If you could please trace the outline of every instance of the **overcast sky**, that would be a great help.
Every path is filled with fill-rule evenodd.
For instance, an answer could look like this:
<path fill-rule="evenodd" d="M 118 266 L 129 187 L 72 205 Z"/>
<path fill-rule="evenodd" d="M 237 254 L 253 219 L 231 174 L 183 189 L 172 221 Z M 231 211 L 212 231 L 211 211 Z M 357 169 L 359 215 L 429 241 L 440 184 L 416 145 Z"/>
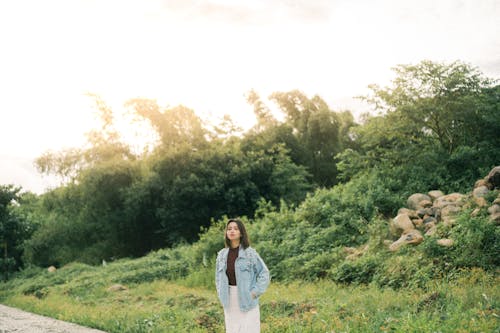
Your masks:
<path fill-rule="evenodd" d="M 275 91 L 298 89 L 310 96 L 318 94 L 335 110 L 351 109 L 355 114 L 366 109 L 352 97 L 366 93 L 368 83 L 389 84 L 392 75 L 391 68 L 398 64 L 417 63 L 424 59 L 448 62 L 460 60 L 478 67 L 488 77 L 500 78 L 500 1 L 496 0 L 255 0 L 143 0 L 139 1 L 75 0 L 18 0 L 0 2 L 0 184 L 15 184 L 39 193 L 52 183 L 34 171 L 32 160 L 46 151 L 83 145 L 87 133 L 95 124 L 95 112 L 86 92 L 99 94 L 117 111 L 126 100 L 135 97 L 156 98 L 163 106 L 184 104 L 202 115 L 220 116 L 227 113 L 243 126 L 253 121 L 250 107 L 245 103 L 244 94 L 253 88 L 264 98 Z"/>

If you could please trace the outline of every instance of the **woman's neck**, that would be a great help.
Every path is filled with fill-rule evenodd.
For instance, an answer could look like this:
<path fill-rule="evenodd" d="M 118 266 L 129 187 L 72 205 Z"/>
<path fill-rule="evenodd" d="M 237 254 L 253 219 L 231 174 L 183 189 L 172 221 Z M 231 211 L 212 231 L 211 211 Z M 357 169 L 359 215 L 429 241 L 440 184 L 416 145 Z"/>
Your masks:
<path fill-rule="evenodd" d="M 240 243 L 240 241 L 231 241 L 231 245 L 230 245 L 232 249 L 239 247 Z"/>

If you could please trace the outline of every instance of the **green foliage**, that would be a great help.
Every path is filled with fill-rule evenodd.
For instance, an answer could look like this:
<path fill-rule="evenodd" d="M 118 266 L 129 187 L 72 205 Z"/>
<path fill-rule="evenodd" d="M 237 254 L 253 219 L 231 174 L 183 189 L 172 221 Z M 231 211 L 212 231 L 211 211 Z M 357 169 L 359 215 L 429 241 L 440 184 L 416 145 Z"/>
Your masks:
<path fill-rule="evenodd" d="M 497 311 L 499 294 L 498 277 L 478 268 L 459 272 L 455 281 L 438 280 L 427 282 L 425 288 L 412 287 L 403 291 L 395 291 L 390 288 L 380 288 L 374 285 L 348 286 L 325 280 L 284 284 L 274 281 L 260 300 L 261 326 L 263 331 L 277 333 L 304 332 L 444 332 L 494 332 L 498 325 Z M 161 333 L 168 332 L 224 332 L 224 314 L 212 284 L 209 289 L 183 286 L 184 282 L 156 281 L 129 285 L 126 291 L 107 291 L 108 286 L 119 272 L 118 266 L 128 267 L 132 262 L 124 260 L 104 267 L 94 268 L 78 264 L 65 267 L 46 277 L 47 285 L 42 285 L 32 294 L 25 295 L 19 291 L 30 283 L 28 277 L 12 280 L 6 284 L 0 284 L 0 299 L 2 303 L 63 320 L 70 321 L 112 333 L 135 332 Z M 32 297 L 36 293 L 40 298 Z"/>
<path fill-rule="evenodd" d="M 457 246 L 451 247 L 449 256 L 454 267 L 480 267 L 484 269 L 497 269 L 500 265 L 500 230 L 495 224 L 491 222 L 486 214 L 474 217 L 467 212 L 458 217 L 456 224 L 450 231 L 450 237 L 456 241 Z"/>
<path fill-rule="evenodd" d="M 23 246 L 23 242 L 28 239 L 34 231 L 35 227 L 29 220 L 29 210 L 20 209 L 20 204 L 34 199 L 30 194 L 19 194 L 21 189 L 10 185 L 0 185 L 0 252 L 1 250 L 0 265 L 4 280 L 8 279 L 10 274 L 23 266 L 22 256 L 24 251 Z"/>
<path fill-rule="evenodd" d="M 367 284 L 371 282 L 375 274 L 378 270 L 378 266 L 382 263 L 381 258 L 374 256 L 363 256 L 362 258 L 357 260 L 351 261 L 346 260 L 339 265 L 333 268 L 329 273 L 329 277 L 334 281 L 339 283 L 350 284 Z"/>

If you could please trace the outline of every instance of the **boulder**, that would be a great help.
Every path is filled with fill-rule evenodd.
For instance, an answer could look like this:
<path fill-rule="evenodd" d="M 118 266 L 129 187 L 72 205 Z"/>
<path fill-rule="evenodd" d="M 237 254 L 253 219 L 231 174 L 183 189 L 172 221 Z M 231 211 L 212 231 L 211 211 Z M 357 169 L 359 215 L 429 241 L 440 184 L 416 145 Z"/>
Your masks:
<path fill-rule="evenodd" d="M 491 186 L 486 179 L 480 179 L 479 181 L 478 179 L 474 185 L 474 188 L 479 188 L 477 187 L 485 186 L 489 188 Z"/>
<path fill-rule="evenodd" d="M 481 209 L 480 208 L 476 208 L 471 212 L 471 216 L 475 217 L 478 216 L 481 211 Z"/>
<path fill-rule="evenodd" d="M 419 218 L 417 219 L 411 219 L 412 222 L 415 227 L 420 228 L 423 226 L 423 220 Z"/>
<path fill-rule="evenodd" d="M 407 214 L 401 214 L 396 216 L 393 220 L 393 225 L 396 230 L 396 232 L 401 233 L 399 232 L 405 233 L 403 232 L 408 231 L 414 229 L 415 227 L 412 222 L 410 218 Z"/>
<path fill-rule="evenodd" d="M 111 286 L 106 290 L 113 292 L 128 290 L 128 288 L 127 287 L 120 284 L 115 284 Z"/>
<path fill-rule="evenodd" d="M 444 207 L 441 211 L 441 219 L 445 225 L 449 226 L 453 224 L 455 220 L 456 215 L 461 211 L 461 208 L 453 205 L 449 205 Z"/>
<path fill-rule="evenodd" d="M 452 194 L 445 195 L 436 199 L 434 202 L 433 206 L 438 208 L 442 208 L 447 206 L 450 205 L 462 206 L 464 203 L 466 196 L 460 193 L 450 193 Z"/>
<path fill-rule="evenodd" d="M 437 228 L 435 224 L 433 223 L 428 223 L 430 224 L 426 225 L 426 229 L 425 236 L 430 236 L 434 235 L 437 231 Z"/>
<path fill-rule="evenodd" d="M 497 166 L 493 168 L 486 177 L 486 181 L 491 184 L 493 189 L 498 188 L 500 188 L 500 166 Z"/>
<path fill-rule="evenodd" d="M 437 244 L 444 247 L 451 247 L 454 243 L 455 242 L 451 239 L 439 239 L 438 241 L 437 239 Z"/>
<path fill-rule="evenodd" d="M 434 225 L 438 223 L 437 219 L 431 216 L 427 217 L 423 219 L 424 226 L 425 226 L 430 223 L 434 223 Z"/>
<path fill-rule="evenodd" d="M 423 208 L 420 203 L 423 201 L 432 201 L 430 197 L 428 195 L 420 193 L 414 193 L 416 194 L 412 194 L 407 200 L 407 207 L 414 210 L 418 210 L 419 208 Z"/>
<path fill-rule="evenodd" d="M 433 203 L 432 202 L 431 200 L 421 200 L 423 201 L 419 201 L 421 202 L 419 203 L 421 207 L 426 208 L 431 207 Z"/>
<path fill-rule="evenodd" d="M 407 214 L 410 218 L 418 218 L 418 216 L 417 211 L 406 208 L 400 208 L 398 211 L 397 215 L 403 214 Z"/>
<path fill-rule="evenodd" d="M 430 208 L 422 208 L 417 211 L 417 213 L 418 217 L 423 218 L 428 217 L 426 216 L 431 216 L 435 215 L 433 213 L 434 211 Z"/>
<path fill-rule="evenodd" d="M 346 260 L 354 260 L 360 257 L 365 254 L 365 253 L 368 249 L 368 245 L 366 245 L 361 248 L 351 248 L 353 247 L 344 248 L 345 253 L 350 253 L 346 256 Z"/>
<path fill-rule="evenodd" d="M 488 206 L 488 204 L 485 198 L 483 197 L 474 197 L 474 201 L 477 206 L 480 207 L 484 207 Z"/>
<path fill-rule="evenodd" d="M 489 214 L 492 215 L 497 214 L 495 213 L 500 213 L 500 206 L 499 204 L 495 204 L 491 206 L 487 210 Z"/>
<path fill-rule="evenodd" d="M 473 191 L 473 197 L 477 198 L 482 197 L 483 197 L 487 194 L 488 194 L 490 190 L 489 191 L 488 187 L 483 185 L 483 186 L 476 187 Z"/>
<path fill-rule="evenodd" d="M 423 237 L 419 230 L 414 229 L 403 233 L 400 238 L 389 246 L 389 250 L 392 251 L 396 251 L 403 246 L 411 244 L 415 245 L 419 244 L 423 241 Z"/>
<path fill-rule="evenodd" d="M 444 196 L 444 193 L 442 191 L 436 190 L 432 190 L 434 191 L 430 191 L 429 190 L 428 195 L 431 199 L 433 201 L 442 196 Z"/>
<path fill-rule="evenodd" d="M 50 273 L 56 272 L 56 270 L 57 270 L 55 266 L 52 266 L 48 267 L 47 271 Z"/>
<path fill-rule="evenodd" d="M 497 213 L 490 215 L 490 221 L 494 223 L 496 224 L 494 225 L 500 225 L 500 213 Z"/>

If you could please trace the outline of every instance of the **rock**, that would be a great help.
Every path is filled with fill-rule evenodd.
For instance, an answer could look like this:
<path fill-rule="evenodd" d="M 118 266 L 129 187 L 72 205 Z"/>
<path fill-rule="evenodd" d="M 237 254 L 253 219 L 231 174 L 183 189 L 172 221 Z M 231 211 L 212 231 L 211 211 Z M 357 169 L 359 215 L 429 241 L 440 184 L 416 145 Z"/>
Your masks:
<path fill-rule="evenodd" d="M 488 206 L 488 204 L 485 198 L 483 197 L 474 197 L 474 201 L 477 206 L 480 207 L 484 207 Z"/>
<path fill-rule="evenodd" d="M 420 193 L 414 193 L 416 194 L 412 194 L 407 200 L 407 207 L 414 210 L 418 210 L 419 208 L 423 208 L 420 204 L 420 202 L 425 201 L 432 201 L 430 197 L 428 195 Z"/>
<path fill-rule="evenodd" d="M 423 226 L 423 220 L 419 218 L 417 219 L 411 219 L 412 222 L 415 227 L 419 228 Z"/>
<path fill-rule="evenodd" d="M 435 227 L 437 223 L 436 221 L 426 221 L 428 222 L 424 222 L 424 227 L 426 231 L 433 227 Z"/>
<path fill-rule="evenodd" d="M 48 267 L 47 271 L 50 273 L 56 272 L 56 270 L 57 270 L 55 266 L 52 266 Z"/>
<path fill-rule="evenodd" d="M 417 211 L 406 208 L 400 208 L 398 211 L 397 215 L 403 214 L 407 214 L 410 218 L 418 218 L 418 216 Z"/>
<path fill-rule="evenodd" d="M 486 179 L 481 179 L 475 182 L 477 183 L 474 184 L 474 188 L 479 188 L 477 187 L 485 186 L 489 188 L 491 186 Z"/>
<path fill-rule="evenodd" d="M 493 204 L 499 204 L 500 206 L 500 196 L 496 198 L 493 202 Z"/>
<path fill-rule="evenodd" d="M 452 194 L 445 195 L 436 199 L 434 202 L 433 206 L 435 207 L 442 208 L 446 206 L 451 205 L 462 206 L 464 203 L 466 196 L 462 194 L 458 193 L 450 193 Z"/>
<path fill-rule="evenodd" d="M 481 211 L 481 209 L 480 208 L 476 208 L 471 212 L 471 216 L 475 217 L 478 216 Z"/>
<path fill-rule="evenodd" d="M 432 205 L 432 201 L 430 200 L 421 200 L 423 201 L 419 201 L 421 202 L 419 203 L 421 207 L 426 208 L 431 207 Z"/>
<path fill-rule="evenodd" d="M 437 228 L 435 224 L 431 223 L 429 223 L 429 228 L 426 230 L 425 235 L 426 236 L 431 236 L 435 234 L 437 232 Z"/>
<path fill-rule="evenodd" d="M 419 209 L 417 212 L 418 217 L 423 218 L 427 216 L 432 216 L 434 215 L 434 211 L 430 208 L 421 208 L 423 209 Z"/>
<path fill-rule="evenodd" d="M 383 241 L 383 244 L 386 246 L 390 246 L 393 242 L 391 240 L 387 240 L 387 239 Z"/>
<path fill-rule="evenodd" d="M 498 188 L 500 188 L 500 166 L 496 166 L 491 170 L 485 179 L 486 179 L 486 181 L 492 185 L 493 189 Z"/>
<path fill-rule="evenodd" d="M 455 218 L 461 210 L 461 208 L 453 205 L 449 205 L 444 207 L 441 211 L 441 219 L 445 225 L 449 226 L 453 224 L 455 222 Z"/>
<path fill-rule="evenodd" d="M 366 245 L 359 249 L 350 247 L 349 250 L 344 249 L 345 251 L 349 253 L 350 254 L 346 256 L 346 260 L 354 260 L 360 257 L 365 254 L 365 253 L 368 249 L 368 245 Z"/>
<path fill-rule="evenodd" d="M 423 221 L 424 226 L 427 226 L 427 224 L 432 223 L 437 224 L 437 219 L 431 216 L 424 218 Z"/>
<path fill-rule="evenodd" d="M 454 205 L 448 205 L 441 209 L 441 217 L 458 214 L 461 210 L 462 209 L 458 206 Z"/>
<path fill-rule="evenodd" d="M 406 232 L 402 234 L 400 238 L 389 246 L 389 250 L 392 251 L 396 251 L 401 247 L 405 245 L 411 244 L 415 245 L 419 244 L 423 241 L 423 237 L 419 230 L 414 229 Z"/>
<path fill-rule="evenodd" d="M 491 191 L 487 188 L 489 187 L 483 185 L 483 186 L 476 187 L 473 191 L 473 197 L 477 198 L 482 197 L 483 197 Z"/>
<path fill-rule="evenodd" d="M 415 228 L 411 220 L 407 214 L 400 214 L 393 219 L 393 225 L 397 232 L 403 232 L 411 230 Z"/>
<path fill-rule="evenodd" d="M 439 239 L 438 241 L 437 239 L 437 244 L 444 247 L 451 247 L 454 243 L 455 242 L 451 239 Z"/>
<path fill-rule="evenodd" d="M 111 286 L 106 290 L 113 292 L 128 290 L 128 288 L 127 287 L 120 284 L 115 284 Z"/>
<path fill-rule="evenodd" d="M 441 209 L 437 207 L 432 207 L 430 208 L 431 212 L 430 216 L 435 217 L 433 218 L 439 219 L 441 215 Z"/>
<path fill-rule="evenodd" d="M 496 224 L 497 225 L 499 225 L 500 223 L 500 213 L 496 213 L 492 215 L 490 215 L 490 221 Z"/>
<path fill-rule="evenodd" d="M 444 194 L 442 191 L 436 190 L 432 190 L 434 191 L 429 191 L 428 194 L 432 201 L 434 201 L 438 198 L 445 195 Z"/>
<path fill-rule="evenodd" d="M 495 204 L 491 206 L 487 210 L 489 214 L 492 215 L 497 214 L 495 213 L 500 213 L 500 206 L 499 204 Z"/>

